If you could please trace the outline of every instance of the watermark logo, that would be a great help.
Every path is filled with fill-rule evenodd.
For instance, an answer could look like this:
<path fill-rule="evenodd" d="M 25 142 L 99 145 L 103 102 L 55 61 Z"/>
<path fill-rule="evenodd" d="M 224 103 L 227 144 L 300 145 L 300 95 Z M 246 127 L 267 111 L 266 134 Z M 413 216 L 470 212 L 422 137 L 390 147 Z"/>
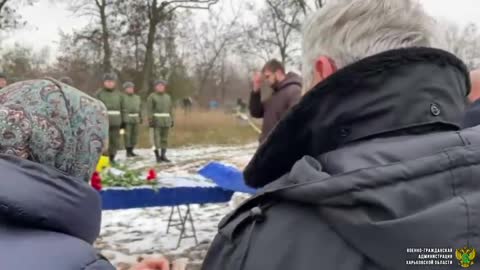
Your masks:
<path fill-rule="evenodd" d="M 456 250 L 455 254 L 458 261 L 459 261 L 459 265 L 463 267 L 464 268 L 468 268 L 474 264 L 474 260 L 476 257 L 476 250 L 473 248 L 463 247 L 465 248 L 457 249 Z"/>

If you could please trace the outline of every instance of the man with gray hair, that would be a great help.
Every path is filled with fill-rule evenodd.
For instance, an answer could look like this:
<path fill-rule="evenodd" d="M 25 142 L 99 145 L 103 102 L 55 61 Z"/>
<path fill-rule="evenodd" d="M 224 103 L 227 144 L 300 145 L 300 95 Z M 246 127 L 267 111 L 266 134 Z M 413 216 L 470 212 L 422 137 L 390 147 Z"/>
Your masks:
<path fill-rule="evenodd" d="M 253 270 L 293 269 L 298 270 L 327 269 L 404 269 L 419 266 L 423 269 L 451 269 L 453 264 L 468 267 L 474 263 L 474 248 L 480 247 L 479 233 L 480 213 L 480 183 L 473 177 L 480 174 L 480 128 L 460 130 L 470 84 L 467 68 L 461 60 L 444 50 L 442 31 L 415 0 L 331 0 L 305 23 L 303 42 L 303 72 L 306 95 L 277 125 L 257 151 L 244 173 L 247 184 L 261 189 L 256 195 L 223 220 L 203 266 L 204 270 L 236 269 Z"/>

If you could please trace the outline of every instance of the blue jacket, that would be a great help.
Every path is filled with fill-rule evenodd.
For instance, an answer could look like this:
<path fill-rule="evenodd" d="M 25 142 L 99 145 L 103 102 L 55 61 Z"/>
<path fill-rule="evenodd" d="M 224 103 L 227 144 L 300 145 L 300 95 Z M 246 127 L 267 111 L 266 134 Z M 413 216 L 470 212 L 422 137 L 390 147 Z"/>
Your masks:
<path fill-rule="evenodd" d="M 92 245 L 99 234 L 101 219 L 101 203 L 98 193 L 92 189 L 84 182 L 79 179 L 70 177 L 56 170 L 30 161 L 0 154 L 0 269 L 35 270 L 113 270 L 113 266 L 101 257 Z"/>

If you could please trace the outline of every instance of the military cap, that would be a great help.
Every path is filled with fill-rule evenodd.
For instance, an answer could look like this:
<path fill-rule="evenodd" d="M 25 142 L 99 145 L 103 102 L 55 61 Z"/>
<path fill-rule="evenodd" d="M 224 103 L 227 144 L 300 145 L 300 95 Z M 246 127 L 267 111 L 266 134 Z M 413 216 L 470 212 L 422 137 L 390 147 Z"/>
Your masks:
<path fill-rule="evenodd" d="M 135 87 L 134 83 L 129 81 L 127 83 L 126 81 L 123 85 L 123 89 L 126 89 L 132 87 L 132 88 Z"/>
<path fill-rule="evenodd" d="M 103 79 L 103 81 L 107 81 L 112 80 L 110 81 L 115 81 L 117 80 L 117 76 L 116 74 L 112 72 L 113 73 L 108 73 L 104 74 Z"/>
<path fill-rule="evenodd" d="M 158 79 L 160 80 L 155 80 L 154 83 L 154 87 L 160 84 L 161 84 L 165 86 L 167 85 L 167 82 L 164 80 Z"/>

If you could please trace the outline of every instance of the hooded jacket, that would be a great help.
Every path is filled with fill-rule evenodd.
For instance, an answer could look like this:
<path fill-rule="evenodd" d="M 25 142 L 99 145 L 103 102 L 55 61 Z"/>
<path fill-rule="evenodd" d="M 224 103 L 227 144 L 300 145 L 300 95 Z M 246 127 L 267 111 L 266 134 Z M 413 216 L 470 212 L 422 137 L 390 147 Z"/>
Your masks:
<path fill-rule="evenodd" d="M 246 181 L 253 186 L 262 187 L 256 195 L 223 220 L 203 266 L 204 270 L 234 269 L 255 270 L 294 269 L 298 270 L 327 269 L 355 270 L 362 269 L 461 269 L 455 251 L 465 247 L 480 249 L 480 183 L 475 175 L 480 175 L 480 128 L 459 130 L 470 84 L 467 70 L 463 63 L 451 54 L 439 50 L 424 48 L 410 48 L 387 52 L 364 59 L 340 70 L 311 90 L 302 100 L 278 125 L 258 151 L 245 172 Z M 421 260 L 419 255 L 445 255 L 432 260 Z"/>
<path fill-rule="evenodd" d="M 249 107 L 252 117 L 259 118 L 263 118 L 262 132 L 260 136 L 260 142 L 263 142 L 279 121 L 288 111 L 292 107 L 300 100 L 302 93 L 302 80 L 300 76 L 290 71 L 286 76 L 285 80 L 284 80 L 274 87 L 272 96 L 266 101 L 262 102 L 261 97 L 261 93 L 251 92 Z"/>
<path fill-rule="evenodd" d="M 115 269 L 94 250 L 93 243 L 99 234 L 101 221 L 101 205 L 99 194 L 89 186 L 87 181 L 94 169 L 104 145 L 108 130 L 107 125 L 108 121 L 105 106 L 98 101 L 67 85 L 51 80 L 33 80 L 14 84 L 5 88 L 0 95 L 0 173 L 0 269 L 35 270 L 111 270 Z"/>
<path fill-rule="evenodd" d="M 100 231 L 101 211 L 101 204 L 99 194 L 80 179 L 68 176 L 54 169 L 26 160 L 11 156 L 1 155 L 0 160 L 0 170 L 2 174 L 0 178 L 0 269 L 37 270 L 110 270 L 114 269 L 92 246 Z"/>
<path fill-rule="evenodd" d="M 478 100 L 474 102 L 468 107 L 463 120 L 463 127 L 466 128 L 472 127 L 476 126 L 480 124 L 480 100 Z"/>

